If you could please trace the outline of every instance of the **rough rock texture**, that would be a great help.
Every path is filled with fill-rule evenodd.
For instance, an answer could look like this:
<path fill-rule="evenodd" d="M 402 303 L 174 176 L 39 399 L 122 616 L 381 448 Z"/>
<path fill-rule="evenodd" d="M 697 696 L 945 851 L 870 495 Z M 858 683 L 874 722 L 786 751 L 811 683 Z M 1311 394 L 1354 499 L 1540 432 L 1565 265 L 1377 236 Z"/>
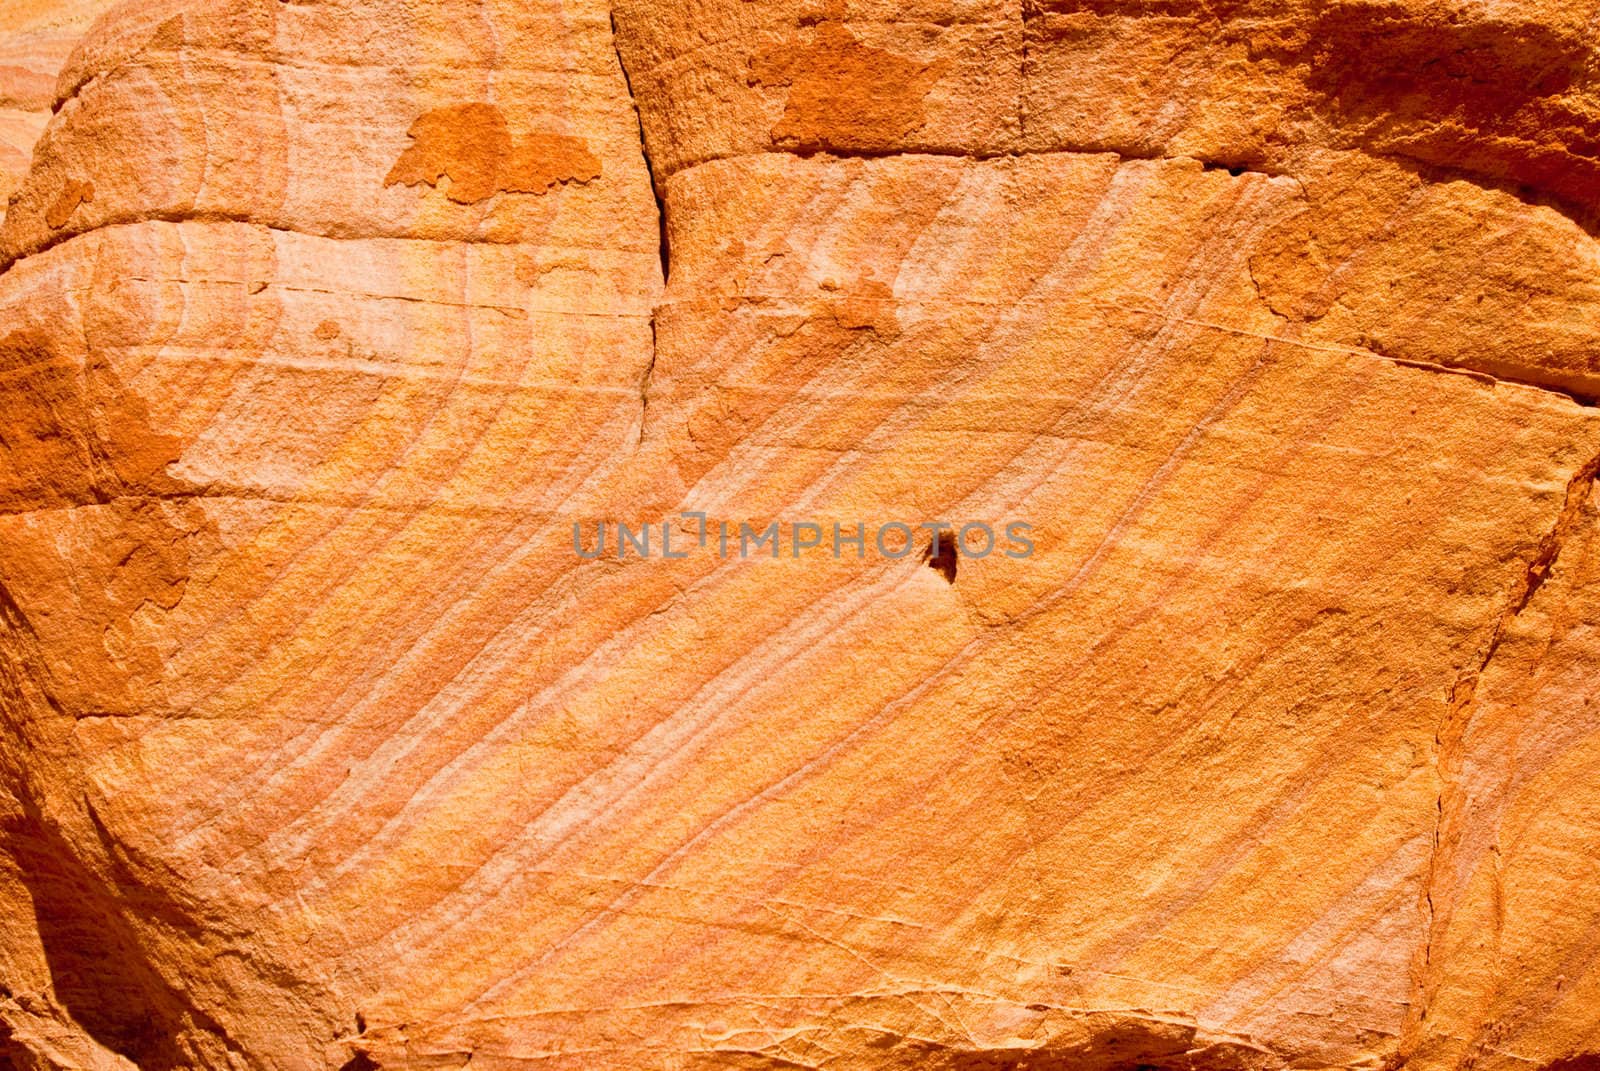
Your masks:
<path fill-rule="evenodd" d="M 0 0 L 0 219 L 4 214 L 4 204 L 28 170 L 31 152 L 49 120 L 57 72 L 96 15 L 110 8 L 114 0 Z"/>
<path fill-rule="evenodd" d="M 831 1068 L 1261 1071 L 1276 1067 L 1592 1071 L 1600 1064 L 1600 624 L 1600 227 L 1600 3 L 1593 0 L 911 0 L 134 0 L 98 22 L 60 74 L 52 117 L 0 232 L 0 1064 L 21 1068 Z M 1032 557 L 854 556 L 583 558 L 572 524 L 662 522 L 688 509 L 738 524 L 966 520 L 1033 524 Z"/>

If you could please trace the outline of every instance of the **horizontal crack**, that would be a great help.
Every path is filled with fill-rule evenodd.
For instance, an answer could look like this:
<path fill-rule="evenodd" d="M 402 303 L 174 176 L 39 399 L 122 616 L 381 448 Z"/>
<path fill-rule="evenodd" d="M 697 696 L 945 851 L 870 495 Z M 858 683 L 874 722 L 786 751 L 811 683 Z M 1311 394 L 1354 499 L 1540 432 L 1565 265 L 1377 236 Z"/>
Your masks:
<path fill-rule="evenodd" d="M 933 146 L 928 147 L 893 149 L 859 149 L 812 147 L 784 147 L 763 151 L 714 154 L 686 162 L 669 173 L 668 178 L 711 164 L 726 161 L 767 156 L 787 156 L 799 159 L 877 160 L 907 157 L 920 157 L 970 160 L 975 162 L 1055 156 L 1112 156 L 1124 161 L 1159 161 L 1199 163 L 1204 170 L 1224 170 L 1234 177 L 1250 175 L 1272 179 L 1282 178 L 1299 181 L 1291 172 L 1244 166 L 1236 161 L 1213 160 L 1186 154 L 1169 154 L 1115 146 L 1068 146 L 1037 149 L 985 149 L 967 150 Z"/>
<path fill-rule="evenodd" d="M 623 249 L 614 247 L 544 244 L 532 243 L 517 237 L 499 239 L 478 235 L 439 237 L 383 232 L 354 233 L 340 228 L 317 229 L 295 226 L 278 219 L 264 218 L 248 212 L 200 211 L 179 211 L 123 212 L 82 229 L 69 229 L 53 234 L 43 243 L 0 254 L 0 280 L 22 261 L 44 254 L 61 245 L 105 231 L 151 223 L 178 225 L 193 223 L 208 224 L 232 224 L 256 227 L 275 233 L 338 241 L 413 242 L 437 245 L 466 245 L 492 247 L 536 246 L 543 250 L 559 249 L 627 256 L 655 257 L 655 250 Z"/>
<path fill-rule="evenodd" d="M 1600 397 L 1575 392 L 1537 380 L 1499 376 L 1467 366 L 1442 364 L 1419 359 L 1403 358 L 1369 348 L 1312 342 L 1174 315 L 1164 311 L 1090 298 L 1062 299 L 1019 298 L 1008 300 L 992 300 L 935 294 L 927 298 L 890 299 L 859 297 L 852 299 L 864 305 L 894 308 L 937 306 L 1007 308 L 1049 307 L 1062 308 L 1077 304 L 1148 316 L 1212 331 L 1261 340 L 1309 351 L 1369 358 L 1410 369 L 1466 378 L 1490 387 L 1512 386 L 1554 395 L 1583 408 L 1600 408 Z M 686 307 L 722 310 L 730 298 L 747 307 L 763 308 L 779 314 L 808 315 L 816 310 L 786 294 L 712 293 L 705 296 L 664 301 L 657 311 Z"/>

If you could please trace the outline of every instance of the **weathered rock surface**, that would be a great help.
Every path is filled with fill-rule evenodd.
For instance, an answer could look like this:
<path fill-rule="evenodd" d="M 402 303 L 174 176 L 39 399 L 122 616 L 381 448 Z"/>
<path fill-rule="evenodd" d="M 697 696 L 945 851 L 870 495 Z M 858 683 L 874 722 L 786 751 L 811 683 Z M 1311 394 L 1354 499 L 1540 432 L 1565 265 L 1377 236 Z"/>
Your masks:
<path fill-rule="evenodd" d="M 51 113 L 57 73 L 94 18 L 111 7 L 113 0 L 7 0 L 0 4 L 0 219 L 4 213 L 4 204 L 28 170 L 31 150 L 44 130 Z"/>
<path fill-rule="evenodd" d="M 50 121 L 0 231 L 0 906 L 0 1062 L 21 1068 L 1056 1068 L 1248 1071 L 1286 1067 L 1591 1070 L 1600 1063 L 1600 534 L 1593 490 L 1600 444 L 1600 3 L 1332 0 L 790 2 L 786 0 L 136 0 L 99 21 L 60 72 Z M 965 557 L 791 551 L 795 524 L 1029 522 L 1033 555 Z M 667 521 L 685 558 L 577 554 L 572 526 Z M 719 557 L 679 512 L 783 530 L 780 556 Z"/>

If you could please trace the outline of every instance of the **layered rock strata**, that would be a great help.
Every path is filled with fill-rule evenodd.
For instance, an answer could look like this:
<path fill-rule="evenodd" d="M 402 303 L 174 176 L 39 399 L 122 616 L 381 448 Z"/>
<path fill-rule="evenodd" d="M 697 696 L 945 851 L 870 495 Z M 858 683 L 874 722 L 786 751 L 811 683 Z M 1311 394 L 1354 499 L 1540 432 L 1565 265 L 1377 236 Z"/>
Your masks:
<path fill-rule="evenodd" d="M 1600 1057 L 1600 712 L 1595 703 L 1600 362 L 1600 5 L 1266 0 L 839 3 L 732 0 L 139 0 L 101 20 L 61 71 L 50 120 L 0 231 L 0 719 L 0 1045 L 20 1068 L 587 1068 L 1590 1069 Z M 1033 554 L 948 557 L 922 533 L 905 556 L 793 549 L 797 524 L 1029 523 Z M 684 557 L 578 553 L 572 530 L 670 525 Z M 778 555 L 720 556 L 685 517 L 781 531 Z"/>

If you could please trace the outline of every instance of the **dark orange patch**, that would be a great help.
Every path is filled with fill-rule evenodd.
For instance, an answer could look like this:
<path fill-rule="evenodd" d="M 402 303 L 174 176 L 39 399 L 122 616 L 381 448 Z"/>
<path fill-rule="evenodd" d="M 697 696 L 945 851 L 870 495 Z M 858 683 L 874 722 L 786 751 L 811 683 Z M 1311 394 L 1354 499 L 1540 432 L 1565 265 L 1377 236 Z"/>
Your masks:
<path fill-rule="evenodd" d="M 49 339 L 36 331 L 15 331 L 0 340 L 0 405 L 8 418 L 0 427 L 0 509 L 14 511 L 103 502 L 119 496 L 168 492 L 177 484 L 165 474 L 166 467 L 179 458 L 182 445 L 176 437 L 152 431 L 143 402 L 124 388 L 107 363 L 92 356 L 81 362 L 56 351 Z"/>
<path fill-rule="evenodd" d="M 90 182 L 73 180 L 68 182 L 46 212 L 46 221 L 53 230 L 65 226 L 80 205 L 94 202 L 94 185 Z"/>
<path fill-rule="evenodd" d="M 62 668 L 53 685 L 59 708 L 74 712 L 136 712 L 144 707 L 151 684 L 161 678 L 164 656 L 134 621 L 140 613 L 176 608 L 190 582 L 192 554 L 212 552 L 214 527 L 193 496 L 195 488 L 166 471 L 182 454 L 181 438 L 154 429 L 144 400 L 121 381 L 112 365 L 93 351 L 81 356 L 40 330 L 17 330 L 0 339 L 0 404 L 7 416 L 0 424 L 0 514 L 85 508 L 76 518 L 32 525 L 10 522 L 0 546 L 0 573 L 20 613 L 31 618 L 39 607 L 53 610 L 36 618 L 45 645 L 57 654 Z M 70 554 L 54 541 L 63 530 L 71 532 Z"/>
<path fill-rule="evenodd" d="M 891 148 L 925 122 L 925 98 L 949 65 L 945 59 L 924 63 L 860 43 L 842 22 L 831 19 L 819 23 L 810 45 L 789 44 L 773 48 L 750 60 L 748 82 L 753 85 L 790 88 L 783 117 L 770 133 L 775 145 L 792 148 Z"/>
<path fill-rule="evenodd" d="M 868 278 L 827 304 L 829 311 L 839 325 L 847 330 L 870 330 L 885 338 L 897 336 L 900 330 L 896 311 L 896 305 L 892 289 L 883 282 Z"/>
<path fill-rule="evenodd" d="M 1362 147 L 1545 191 L 1588 215 L 1594 211 L 1600 186 L 1600 119 L 1585 102 L 1593 59 L 1591 40 L 1531 21 L 1503 18 L 1456 23 L 1386 0 L 1354 0 L 1326 9 L 1310 28 L 1309 86 L 1323 97 L 1321 105 L 1350 142 Z"/>
<path fill-rule="evenodd" d="M 327 320 L 319 324 L 314 333 L 317 340 L 330 341 L 339 337 L 341 333 L 341 328 L 335 321 Z"/>
<path fill-rule="evenodd" d="M 401 156 L 385 179 L 385 186 L 425 184 L 444 189 L 447 197 L 458 204 L 472 204 L 501 192 L 540 194 L 561 183 L 586 183 L 601 176 L 600 164 L 581 139 L 564 135 L 537 132 L 514 138 L 500 108 L 484 102 L 438 108 L 419 117 L 408 132 L 414 142 Z"/>

